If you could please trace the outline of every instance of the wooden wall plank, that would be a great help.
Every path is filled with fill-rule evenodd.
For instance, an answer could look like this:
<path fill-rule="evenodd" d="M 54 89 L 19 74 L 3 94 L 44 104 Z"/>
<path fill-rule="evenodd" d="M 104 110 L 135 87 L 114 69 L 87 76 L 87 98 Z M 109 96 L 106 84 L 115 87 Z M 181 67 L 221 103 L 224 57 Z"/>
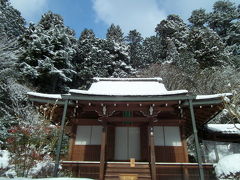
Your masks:
<path fill-rule="evenodd" d="M 99 145 L 73 145 L 71 160 L 74 161 L 100 161 L 100 152 L 101 146 Z"/>
<path fill-rule="evenodd" d="M 184 149 L 183 146 L 155 146 L 156 162 L 186 162 L 184 153 Z"/>

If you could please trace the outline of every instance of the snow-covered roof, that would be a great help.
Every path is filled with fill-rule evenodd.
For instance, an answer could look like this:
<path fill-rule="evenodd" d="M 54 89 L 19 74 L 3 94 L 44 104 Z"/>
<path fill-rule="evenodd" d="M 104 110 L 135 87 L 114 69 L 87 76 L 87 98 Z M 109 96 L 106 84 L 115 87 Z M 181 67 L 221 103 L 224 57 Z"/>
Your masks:
<path fill-rule="evenodd" d="M 219 132 L 225 134 L 240 134 L 240 124 L 234 124 L 236 125 L 232 124 L 207 124 L 206 128 L 211 131 L 215 132 Z"/>
<path fill-rule="evenodd" d="M 227 96 L 231 96 L 233 94 L 231 93 L 223 93 L 221 94 L 206 95 L 197 95 L 196 98 L 198 100 L 209 99 L 222 98 Z"/>
<path fill-rule="evenodd" d="M 94 77 L 93 80 L 96 81 L 153 81 L 162 82 L 162 78 L 158 77 L 152 78 L 106 78 Z"/>
<path fill-rule="evenodd" d="M 68 92 L 76 94 L 94 95 L 98 95 L 117 96 L 147 96 L 166 95 L 185 94 L 189 92 L 186 90 L 182 90 L 168 91 L 165 87 L 163 83 L 161 78 L 94 78 L 95 82 L 94 81 L 88 91 L 84 90 L 82 90 L 72 89 Z"/>
<path fill-rule="evenodd" d="M 61 94 L 48 94 L 42 93 L 32 92 L 28 92 L 27 95 L 31 96 L 44 98 L 57 99 L 62 99 Z"/>

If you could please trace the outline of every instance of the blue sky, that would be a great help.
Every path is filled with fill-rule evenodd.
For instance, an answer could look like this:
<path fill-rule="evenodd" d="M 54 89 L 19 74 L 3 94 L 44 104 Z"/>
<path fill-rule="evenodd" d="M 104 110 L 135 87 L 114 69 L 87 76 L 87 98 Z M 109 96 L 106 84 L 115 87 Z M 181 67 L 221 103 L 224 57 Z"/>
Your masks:
<path fill-rule="evenodd" d="M 179 14 L 187 23 L 187 19 L 191 14 L 192 10 L 203 8 L 210 12 L 215 1 L 216 0 L 10 0 L 13 6 L 20 11 L 27 22 L 32 22 L 37 23 L 41 17 L 41 15 L 49 10 L 62 16 L 66 25 L 75 30 L 77 38 L 85 27 L 86 28 L 92 29 L 95 33 L 97 37 L 105 38 L 106 31 L 111 23 L 119 24 L 126 36 L 129 30 L 136 29 L 145 37 L 155 34 L 154 30 L 157 24 L 169 14 Z M 233 2 L 240 5 L 240 0 L 231 0 Z"/>

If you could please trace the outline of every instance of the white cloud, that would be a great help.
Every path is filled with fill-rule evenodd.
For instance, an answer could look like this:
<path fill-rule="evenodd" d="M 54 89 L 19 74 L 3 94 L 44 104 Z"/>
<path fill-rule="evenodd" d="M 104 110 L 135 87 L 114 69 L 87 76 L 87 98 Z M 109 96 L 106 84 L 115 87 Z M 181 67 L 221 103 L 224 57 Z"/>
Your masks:
<path fill-rule="evenodd" d="M 180 16 L 185 22 L 189 22 L 187 20 L 190 16 L 193 10 L 201 8 L 206 9 L 207 12 L 210 12 L 215 1 L 217 0 L 92 0 L 93 3 L 93 7 L 95 11 L 97 16 L 97 20 L 101 20 L 109 25 L 112 23 L 120 25 L 124 32 L 128 34 L 129 30 L 136 29 L 144 36 L 154 35 L 155 26 L 168 15 L 171 14 L 176 14 Z M 236 2 L 234 3 L 239 4 L 239 0 L 231 0 L 231 2 Z"/>
<path fill-rule="evenodd" d="M 40 18 L 47 6 L 47 0 L 10 0 L 12 6 L 20 11 L 22 15 L 27 21 L 31 21 L 35 22 L 40 19 Z"/>
<path fill-rule="evenodd" d="M 168 15 L 169 14 L 177 14 L 183 19 L 187 22 L 187 19 L 191 16 L 191 12 L 196 9 L 202 8 L 206 10 L 207 12 L 211 12 L 212 10 L 213 4 L 218 0 L 176 0 L 158 0 L 158 3 L 161 4 L 161 8 L 165 9 Z M 231 0 L 229 1 L 234 2 L 237 4 L 239 3 L 239 0 Z"/>
<path fill-rule="evenodd" d="M 93 7 L 97 15 L 97 20 L 101 20 L 109 25 L 113 23 L 120 26 L 125 33 L 129 33 L 129 30 L 136 29 L 144 36 L 148 36 L 153 35 L 156 26 L 162 19 L 166 17 L 164 11 L 160 10 L 156 0 L 93 0 Z"/>

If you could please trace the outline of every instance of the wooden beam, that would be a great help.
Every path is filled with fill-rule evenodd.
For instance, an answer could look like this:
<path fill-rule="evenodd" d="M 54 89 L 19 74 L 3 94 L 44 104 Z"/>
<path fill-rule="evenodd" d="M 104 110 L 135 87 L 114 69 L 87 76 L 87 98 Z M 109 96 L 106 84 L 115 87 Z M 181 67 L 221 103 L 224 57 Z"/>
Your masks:
<path fill-rule="evenodd" d="M 149 122 L 149 119 L 145 117 L 108 117 L 107 121 L 110 122 L 143 122 Z M 184 119 L 168 119 L 166 118 L 152 123 L 155 125 L 167 125 L 165 124 L 172 125 L 177 125 L 182 124 L 186 122 Z M 90 123 L 92 125 L 101 125 L 101 121 L 100 123 L 97 119 L 85 118 L 74 119 L 74 124 L 79 125 L 88 125 Z"/>
<path fill-rule="evenodd" d="M 150 101 L 152 102 L 144 101 L 139 101 L 135 102 L 129 101 L 90 101 L 83 100 L 76 102 L 76 104 L 81 105 L 89 105 L 90 102 L 92 106 L 97 105 L 102 105 L 100 104 L 109 105 L 114 105 L 115 103 L 115 106 L 126 106 L 126 104 L 129 104 L 129 106 L 135 106 L 133 105 L 140 106 L 147 106 L 153 104 L 155 104 L 157 106 L 164 106 L 162 107 L 166 106 L 166 104 L 169 106 L 179 104 L 179 101 L 178 100 L 174 101 Z"/>
<path fill-rule="evenodd" d="M 105 170 L 105 163 L 106 149 L 107 133 L 107 125 L 105 120 L 103 120 L 102 134 L 101 141 L 101 146 L 100 161 L 100 169 L 99 178 L 100 180 L 104 180 Z"/>
<path fill-rule="evenodd" d="M 114 106 L 114 104 L 110 105 L 108 105 L 106 106 L 106 110 L 107 114 L 111 115 L 113 112 L 118 111 L 138 111 L 149 112 L 149 106 L 135 106 L 137 105 L 131 106 Z M 82 112 L 90 111 L 94 111 L 98 113 L 100 113 L 102 111 L 103 107 L 102 108 L 99 104 L 98 106 L 83 106 L 81 109 Z M 171 112 L 175 111 L 175 108 L 173 107 L 165 107 L 155 106 L 154 108 L 154 112 Z"/>
<path fill-rule="evenodd" d="M 148 137 L 149 135 L 150 151 L 150 160 L 151 170 L 151 174 L 152 180 L 156 180 L 156 163 L 155 165 L 156 161 L 155 153 L 154 138 L 153 124 L 154 123 L 150 122 L 149 128 L 148 132 L 149 130 Z"/>
<path fill-rule="evenodd" d="M 108 118 L 108 122 L 149 122 L 148 118 L 144 117 L 110 117 L 112 118 Z"/>

